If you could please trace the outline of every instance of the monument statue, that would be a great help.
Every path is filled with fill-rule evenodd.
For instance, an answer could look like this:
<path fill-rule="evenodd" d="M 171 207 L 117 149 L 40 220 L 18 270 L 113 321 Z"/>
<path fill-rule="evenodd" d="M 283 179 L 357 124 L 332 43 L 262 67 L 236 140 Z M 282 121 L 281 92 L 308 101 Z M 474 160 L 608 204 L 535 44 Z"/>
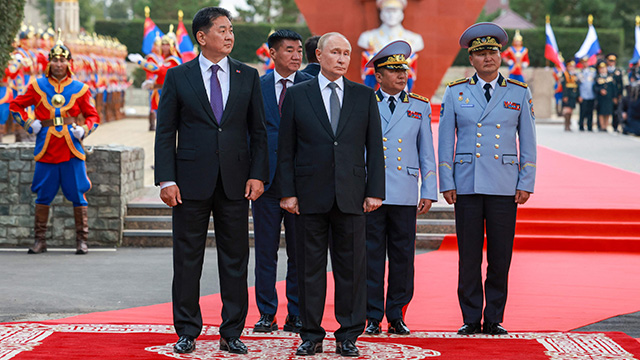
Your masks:
<path fill-rule="evenodd" d="M 360 36 L 358 42 L 358 46 L 365 50 L 362 54 L 362 76 L 365 84 L 373 88 L 376 86 L 376 81 L 371 68 L 363 67 L 377 52 L 390 42 L 397 40 L 404 40 L 408 42 L 413 50 L 412 55 L 407 59 L 410 68 L 407 86 L 410 92 L 417 77 L 417 53 L 424 48 L 423 40 L 421 35 L 408 30 L 401 25 L 404 18 L 404 10 L 407 5 L 407 0 L 376 0 L 376 4 L 380 11 L 381 26 L 375 29 L 365 31 Z"/>

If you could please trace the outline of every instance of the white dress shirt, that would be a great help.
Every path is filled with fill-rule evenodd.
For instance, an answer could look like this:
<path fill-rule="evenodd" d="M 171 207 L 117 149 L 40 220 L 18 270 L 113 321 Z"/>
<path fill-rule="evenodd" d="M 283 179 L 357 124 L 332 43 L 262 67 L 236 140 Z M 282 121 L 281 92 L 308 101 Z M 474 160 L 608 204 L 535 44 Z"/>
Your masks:
<path fill-rule="evenodd" d="M 228 56 L 224 58 L 216 64 L 220 67 L 217 73 L 218 80 L 219 80 L 222 92 L 223 110 L 226 108 L 226 104 L 229 96 L 230 82 L 230 73 Z M 201 54 L 199 56 L 199 63 L 202 76 L 207 95 L 207 99 L 211 98 L 211 94 L 210 83 L 212 74 L 212 70 L 210 68 L 214 63 L 212 62 Z"/>
<path fill-rule="evenodd" d="M 395 101 L 394 103 L 397 105 L 399 100 L 399 95 L 400 97 L 401 92 L 396 93 L 398 94 L 392 95 L 391 95 L 385 92 L 381 89 L 380 90 L 384 98 L 383 100 L 388 104 L 389 104 L 389 98 L 392 97 L 393 97 Z"/>
<path fill-rule="evenodd" d="M 280 80 L 284 78 L 284 77 L 279 74 L 275 69 L 274 71 L 275 89 L 276 103 L 278 103 L 283 87 L 282 83 L 280 83 Z M 294 84 L 294 83 L 296 72 L 293 72 L 292 74 L 287 77 L 286 76 L 287 82 L 287 88 Z"/>
<path fill-rule="evenodd" d="M 493 81 L 487 82 L 491 85 L 491 89 L 489 91 L 491 96 L 493 96 L 494 91 L 497 84 L 498 78 L 499 78 L 499 74 L 497 74 L 495 78 L 495 79 L 491 80 Z M 484 85 L 488 83 L 482 79 L 478 76 L 478 84 L 482 90 L 483 94 L 484 92 Z"/>
<path fill-rule="evenodd" d="M 319 73 L 318 78 L 319 85 L 328 119 L 331 120 L 330 98 L 332 91 L 328 85 L 331 81 L 325 77 L 322 73 Z M 345 78 L 341 77 L 335 81 L 334 81 L 338 86 L 336 90 L 341 106 L 342 107 L 344 95 L 344 79 Z"/>

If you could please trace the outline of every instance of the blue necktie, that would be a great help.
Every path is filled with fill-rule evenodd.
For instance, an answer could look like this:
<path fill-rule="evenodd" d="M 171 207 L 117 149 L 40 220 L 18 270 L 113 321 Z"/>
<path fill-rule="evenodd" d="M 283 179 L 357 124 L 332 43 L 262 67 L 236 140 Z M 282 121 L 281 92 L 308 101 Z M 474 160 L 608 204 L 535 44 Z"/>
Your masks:
<path fill-rule="evenodd" d="M 210 82 L 210 99 L 211 107 L 217 122 L 220 124 L 223 112 L 223 103 L 221 86 L 218 78 L 217 73 L 220 68 L 218 64 L 213 64 L 210 68 L 212 72 Z"/>

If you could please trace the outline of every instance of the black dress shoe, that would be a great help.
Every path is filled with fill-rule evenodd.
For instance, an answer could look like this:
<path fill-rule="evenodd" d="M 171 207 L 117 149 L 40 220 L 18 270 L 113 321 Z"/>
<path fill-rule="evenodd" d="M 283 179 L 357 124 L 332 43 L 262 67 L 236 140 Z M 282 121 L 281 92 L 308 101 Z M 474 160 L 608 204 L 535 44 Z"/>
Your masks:
<path fill-rule="evenodd" d="M 368 325 L 365 330 L 365 334 L 370 335 L 379 335 L 381 332 L 380 323 L 381 322 L 375 319 L 368 319 Z"/>
<path fill-rule="evenodd" d="M 220 351 L 227 351 L 234 354 L 248 354 L 248 349 L 240 339 L 236 337 L 226 339 L 221 337 L 220 340 Z"/>
<path fill-rule="evenodd" d="M 290 313 L 284 321 L 284 325 L 282 328 L 282 330 L 299 334 L 302 329 L 302 318 L 301 320 L 299 315 L 291 315 Z"/>
<path fill-rule="evenodd" d="M 196 345 L 195 338 L 191 337 L 192 336 L 182 335 L 176 343 L 173 348 L 175 353 L 190 353 L 194 351 L 196 347 Z"/>
<path fill-rule="evenodd" d="M 336 354 L 340 354 L 341 356 L 350 357 L 356 357 L 360 355 L 359 351 L 354 342 L 350 340 L 344 340 L 346 341 L 336 343 Z"/>
<path fill-rule="evenodd" d="M 508 334 L 507 330 L 498 323 L 485 322 L 483 325 L 483 329 L 482 330 L 483 334 L 496 335 L 504 335 Z"/>
<path fill-rule="evenodd" d="M 262 314 L 258 322 L 254 326 L 253 332 L 260 332 L 269 333 L 273 331 L 278 330 L 278 326 L 274 315 L 266 314 Z"/>
<path fill-rule="evenodd" d="M 305 340 L 298 348 L 295 355 L 297 356 L 301 356 L 314 355 L 317 353 L 323 353 L 322 342 L 315 343 L 315 342 L 309 340 Z"/>
<path fill-rule="evenodd" d="M 477 334 L 481 332 L 481 327 L 479 323 L 465 323 L 457 332 L 458 335 L 470 335 Z"/>
<path fill-rule="evenodd" d="M 408 335 L 410 334 L 410 330 L 406 325 L 402 319 L 396 319 L 391 321 L 388 328 L 388 334 Z"/>

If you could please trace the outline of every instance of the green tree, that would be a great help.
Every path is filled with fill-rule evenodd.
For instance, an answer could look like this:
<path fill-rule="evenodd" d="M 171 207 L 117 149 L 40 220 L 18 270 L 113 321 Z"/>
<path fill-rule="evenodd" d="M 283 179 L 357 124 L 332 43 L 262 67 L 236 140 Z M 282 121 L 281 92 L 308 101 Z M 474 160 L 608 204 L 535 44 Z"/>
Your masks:
<path fill-rule="evenodd" d="M 300 15 L 300 12 L 294 0 L 247 0 L 248 9 L 236 9 L 238 12 L 241 19 L 247 22 L 260 22 L 270 24 L 289 24 L 297 22 Z"/>
<path fill-rule="evenodd" d="M 175 19 L 176 24 L 177 26 L 178 10 L 183 10 L 185 20 L 191 20 L 198 10 L 204 7 L 219 5 L 219 0 L 133 0 L 132 3 L 133 4 L 132 8 L 136 17 L 144 18 L 144 7 L 148 5 L 151 10 L 151 18 L 155 21 L 156 19 L 165 20 Z"/>
<path fill-rule="evenodd" d="M 2 0 L 0 3 L 0 68 L 4 70 L 13 50 L 12 42 L 20 26 L 22 20 L 22 16 L 16 16 L 16 14 L 23 14 L 24 12 L 25 0 Z"/>

